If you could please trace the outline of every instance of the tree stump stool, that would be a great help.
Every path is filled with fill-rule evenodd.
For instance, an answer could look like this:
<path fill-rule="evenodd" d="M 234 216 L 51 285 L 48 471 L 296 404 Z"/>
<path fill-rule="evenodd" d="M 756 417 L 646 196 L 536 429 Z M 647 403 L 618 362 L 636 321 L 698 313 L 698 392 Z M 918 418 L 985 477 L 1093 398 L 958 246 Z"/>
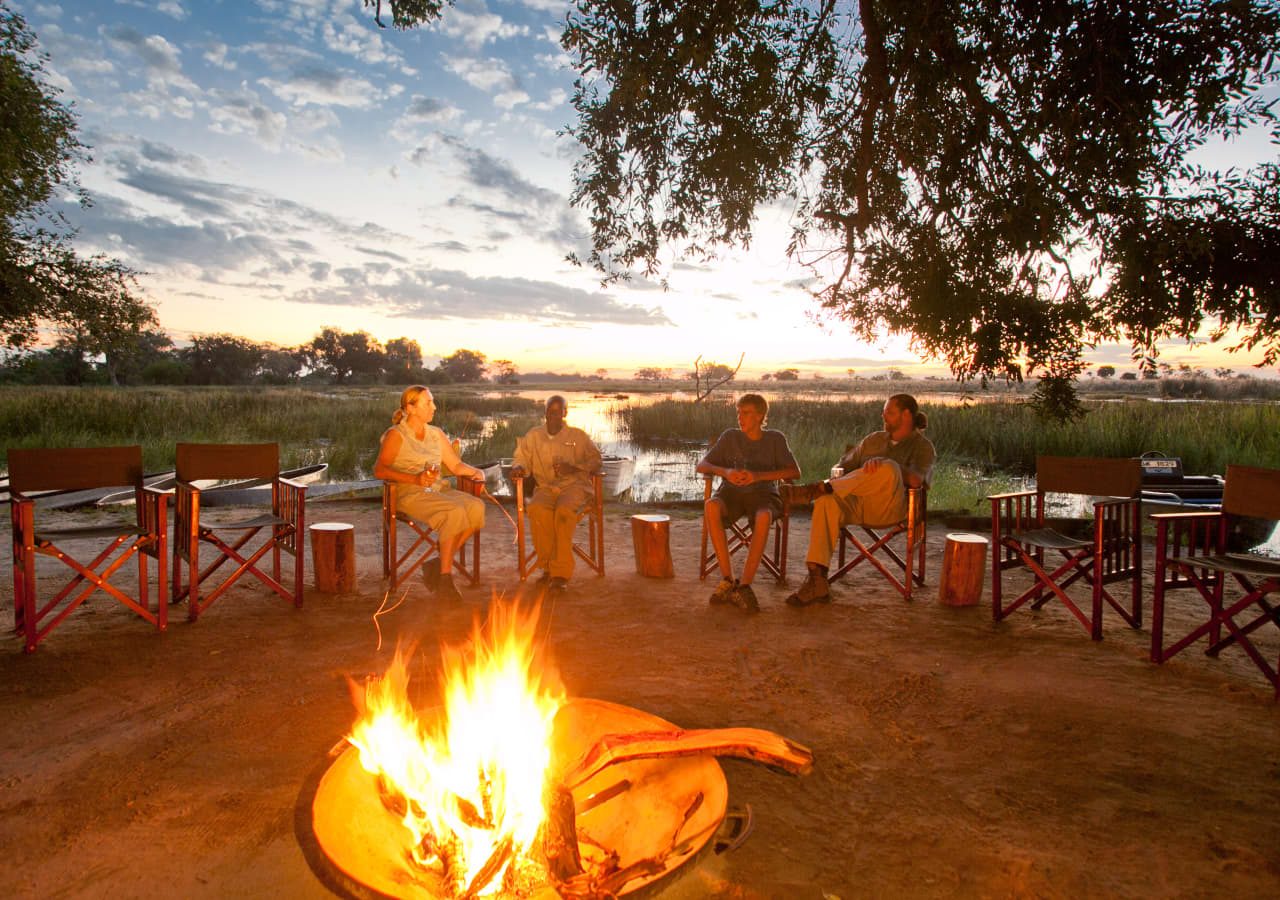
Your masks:
<path fill-rule="evenodd" d="M 323 522 L 310 525 L 312 563 L 316 589 L 323 593 L 346 593 L 354 590 L 356 562 L 354 539 L 355 533 L 353 524 L 334 522 Z"/>
<path fill-rule="evenodd" d="M 670 520 L 668 515 L 652 514 L 638 514 L 630 517 L 637 574 L 648 577 L 666 578 L 674 577 L 674 569 L 670 552 L 669 539 Z"/>
<path fill-rule="evenodd" d="M 988 539 L 979 535 L 967 533 L 949 533 L 946 538 L 939 590 L 939 602 L 953 606 L 970 606 L 978 603 L 982 593 L 985 579 Z"/>

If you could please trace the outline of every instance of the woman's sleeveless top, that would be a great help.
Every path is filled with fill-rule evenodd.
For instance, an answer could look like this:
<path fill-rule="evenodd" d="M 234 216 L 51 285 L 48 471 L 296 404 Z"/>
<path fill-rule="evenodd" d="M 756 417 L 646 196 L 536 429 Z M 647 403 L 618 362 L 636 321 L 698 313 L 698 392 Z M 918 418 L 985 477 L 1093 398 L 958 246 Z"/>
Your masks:
<path fill-rule="evenodd" d="M 402 422 L 395 425 L 384 434 L 384 438 L 393 430 L 400 433 L 402 440 L 398 453 L 391 463 L 391 468 L 400 472 L 415 475 L 429 466 L 442 467 L 441 449 L 446 438 L 443 430 L 431 425 L 425 425 L 423 440 L 418 440 L 409 426 Z M 437 487 L 445 482 L 441 479 L 436 482 Z"/>

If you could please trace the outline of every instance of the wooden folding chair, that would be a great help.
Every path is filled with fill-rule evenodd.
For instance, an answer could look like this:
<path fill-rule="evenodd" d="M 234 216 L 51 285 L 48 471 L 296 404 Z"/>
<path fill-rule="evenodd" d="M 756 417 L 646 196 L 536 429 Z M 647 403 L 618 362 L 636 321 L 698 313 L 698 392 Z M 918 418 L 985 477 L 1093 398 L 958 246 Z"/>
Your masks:
<path fill-rule="evenodd" d="M 439 555 L 439 543 L 432 527 L 397 509 L 395 483 L 384 481 L 382 500 L 382 543 L 383 577 L 391 580 L 389 591 L 393 592 L 427 561 Z M 480 534 L 478 530 L 469 541 L 465 541 L 459 546 L 455 556 L 456 571 L 465 577 L 470 585 L 478 584 L 480 576 Z M 457 478 L 457 489 L 479 497 L 483 495 L 484 483 L 465 478 Z M 415 536 L 408 549 L 401 553 L 399 549 L 397 523 L 405 524 Z M 472 551 L 468 555 L 468 543 Z"/>
<path fill-rule="evenodd" d="M 1140 517 L 1141 468 L 1138 459 L 1126 459 L 1038 456 L 1036 490 L 990 495 L 992 518 L 992 604 L 994 621 L 1000 621 L 1027 603 L 1035 610 L 1057 597 L 1095 640 L 1101 640 L 1104 602 L 1115 610 L 1133 629 L 1141 628 L 1142 540 Z M 1093 515 L 1090 537 L 1066 536 L 1046 524 L 1045 497 L 1047 493 L 1091 495 Z M 1034 584 L 1006 606 L 1003 601 L 1003 572 L 1024 565 L 1035 577 Z M 1079 579 L 1091 586 L 1091 605 L 1087 615 L 1065 590 Z M 1106 585 L 1126 581 L 1130 583 L 1130 608 L 1126 608 L 1106 589 Z M 1045 561 L 1046 551 L 1059 554 L 1063 561 L 1051 571 Z"/>
<path fill-rule="evenodd" d="M 907 600 L 911 600 L 914 587 L 925 584 L 925 557 L 927 530 L 927 487 L 907 488 L 908 500 L 906 516 L 900 522 L 886 526 L 871 526 L 860 524 L 850 524 L 842 527 L 838 545 L 837 564 L 828 576 L 828 582 L 833 583 L 843 577 L 864 561 L 868 562 Z M 881 552 L 895 568 L 890 568 L 880 557 Z M 901 536 L 903 542 L 901 548 L 894 545 Z"/>
<path fill-rule="evenodd" d="M 252 575 L 281 598 L 296 607 L 302 606 L 305 541 L 305 484 L 280 477 L 278 444 L 208 444 L 178 443 L 176 449 L 176 489 L 171 602 L 188 601 L 188 619 L 193 622 L 246 573 Z M 270 498 L 270 511 L 222 522 L 201 522 L 201 490 L 192 483 L 198 480 L 260 478 L 270 481 L 270 490 L 263 488 L 263 495 Z M 202 588 L 215 572 L 231 560 L 237 567 L 212 590 L 202 594 Z M 281 581 L 281 551 L 294 558 L 292 590 L 287 589 Z M 200 545 L 209 544 L 218 554 L 207 567 L 200 569 Z M 244 549 L 254 537 L 265 530 L 264 541 L 252 552 Z M 271 557 L 270 575 L 260 569 L 259 563 L 269 553 Z M 183 561 L 187 568 L 187 587 L 183 586 Z M 219 535 L 228 532 L 239 533 L 233 540 Z"/>
<path fill-rule="evenodd" d="M 167 530 L 167 494 L 143 486 L 141 447 L 135 446 L 97 448 L 8 450 L 8 462 L 11 509 L 14 592 L 14 630 L 24 636 L 26 652 L 35 652 L 38 643 L 96 590 L 102 590 L 163 632 L 167 625 L 167 605 L 164 600 Z M 135 521 L 64 528 L 38 527 L 35 520 L 36 500 L 27 493 L 127 486 L 134 487 L 136 504 Z M 50 601 L 37 608 L 36 555 L 45 555 L 61 561 L 76 574 Z M 65 549 L 66 541 L 110 538 L 110 542 L 88 564 L 82 564 Z M 134 597 L 109 582 L 110 578 L 134 555 L 138 563 L 138 587 Z M 150 609 L 146 557 L 157 560 L 156 609 Z"/>
<path fill-rule="evenodd" d="M 1280 470 L 1228 465 L 1221 511 L 1154 514 L 1156 537 L 1155 589 L 1153 598 L 1151 660 L 1159 665 L 1205 636 L 1208 640 L 1207 655 L 1216 657 L 1221 650 L 1236 643 L 1271 683 L 1280 701 L 1280 659 L 1274 667 L 1261 654 L 1249 635 L 1268 622 L 1280 626 L 1280 608 L 1267 598 L 1280 592 L 1280 560 L 1253 554 L 1228 552 L 1234 518 L 1243 516 L 1280 521 Z M 1193 587 L 1207 606 L 1207 617 L 1186 634 L 1166 646 L 1164 640 L 1167 591 Z M 1228 604 L 1225 600 L 1225 587 L 1230 578 L 1244 594 Z"/>
<path fill-rule="evenodd" d="M 576 539 L 572 546 L 573 552 L 590 568 L 601 576 L 605 575 L 603 489 L 604 473 L 600 472 L 591 475 L 593 494 L 592 499 L 580 520 L 586 519 L 588 526 L 588 535 L 586 548 Z M 526 521 L 526 481 L 532 483 L 534 479 L 527 477 L 511 478 L 516 494 L 516 520 L 518 555 L 518 572 L 520 580 L 525 580 L 532 571 L 536 563 L 536 556 L 526 539 L 528 528 Z"/>
<path fill-rule="evenodd" d="M 779 486 L 782 499 L 782 513 L 772 522 L 772 533 L 761 557 L 760 565 L 774 576 L 778 583 L 786 583 L 787 553 L 789 534 L 790 501 L 789 494 L 790 480 Z M 734 522 L 725 523 L 726 538 L 730 555 L 749 547 L 751 538 L 751 523 Z M 704 515 L 702 523 L 699 578 L 705 580 L 710 573 L 716 570 L 718 564 L 714 548 L 708 549 L 710 537 Z M 713 476 L 704 475 L 704 503 L 712 497 Z"/>

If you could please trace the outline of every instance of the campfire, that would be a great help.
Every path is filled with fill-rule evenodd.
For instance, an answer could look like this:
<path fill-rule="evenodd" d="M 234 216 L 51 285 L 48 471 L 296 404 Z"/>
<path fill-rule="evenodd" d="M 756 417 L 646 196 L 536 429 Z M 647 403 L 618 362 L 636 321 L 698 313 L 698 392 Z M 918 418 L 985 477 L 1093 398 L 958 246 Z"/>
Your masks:
<path fill-rule="evenodd" d="M 313 869 L 337 893 L 356 896 L 459 898 L 604 898 L 631 894 L 674 873 L 709 849 L 728 812 L 727 784 L 715 756 L 738 755 L 795 775 L 808 772 L 813 759 L 807 749 L 771 732 L 748 728 L 684 730 L 646 712 L 602 701 L 567 697 L 536 638 L 537 612 L 494 601 L 487 623 L 477 626 L 465 647 L 442 649 L 441 705 L 421 713 L 409 700 L 408 662 L 398 653 L 386 673 L 354 691 L 359 715 L 350 735 L 332 751 L 299 795 L 297 831 Z"/>

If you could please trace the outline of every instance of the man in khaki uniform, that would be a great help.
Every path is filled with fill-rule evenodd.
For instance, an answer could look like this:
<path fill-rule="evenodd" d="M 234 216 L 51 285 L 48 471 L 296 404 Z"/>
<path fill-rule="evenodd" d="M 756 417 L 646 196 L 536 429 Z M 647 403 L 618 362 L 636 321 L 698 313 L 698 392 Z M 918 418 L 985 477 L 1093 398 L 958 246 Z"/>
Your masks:
<path fill-rule="evenodd" d="M 787 603 L 796 606 L 830 602 L 830 588 L 827 578 L 831 556 L 838 546 L 842 526 L 847 524 L 890 525 L 902 520 L 907 510 L 907 488 L 929 485 L 936 456 L 935 448 L 923 434 L 928 419 L 910 394 L 895 394 L 885 402 L 882 413 L 884 430 L 870 433 L 838 462 L 845 474 L 822 482 L 802 486 L 791 493 L 794 501 L 812 500 L 814 505 L 806 563 L 808 574 L 798 590 L 787 598 Z"/>
<path fill-rule="evenodd" d="M 554 591 L 564 591 L 575 565 L 572 543 L 575 527 L 593 499 L 591 476 L 600 471 L 602 464 L 601 453 L 583 430 L 565 424 L 567 404 L 563 396 L 553 395 L 545 403 L 545 424 L 531 429 L 517 444 L 511 473 L 514 478 L 532 474 L 536 482 L 534 496 L 527 506 L 537 564 L 543 571 L 537 582 Z"/>

